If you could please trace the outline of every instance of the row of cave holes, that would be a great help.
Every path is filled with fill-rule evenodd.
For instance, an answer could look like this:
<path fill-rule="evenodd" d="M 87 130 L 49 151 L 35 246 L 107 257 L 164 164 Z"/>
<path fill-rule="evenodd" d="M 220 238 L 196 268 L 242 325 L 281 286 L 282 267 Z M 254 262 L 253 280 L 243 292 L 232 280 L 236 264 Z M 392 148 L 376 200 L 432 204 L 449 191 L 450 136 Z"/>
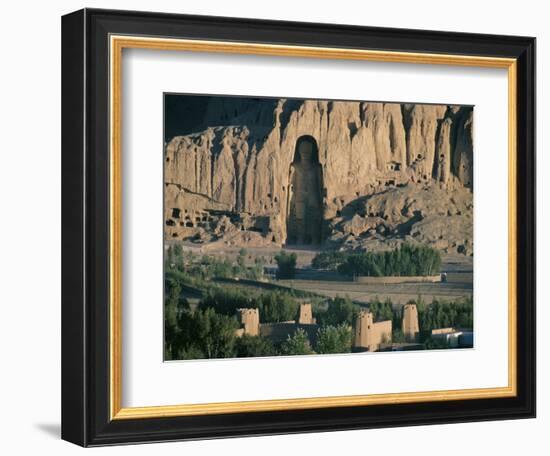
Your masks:
<path fill-rule="evenodd" d="M 208 222 L 194 222 L 190 221 L 184 222 L 182 221 L 178 224 L 182 227 L 187 227 L 194 228 L 195 226 L 205 228 L 209 227 L 208 226 Z M 166 221 L 166 225 L 169 226 L 173 227 L 177 225 L 177 224 L 173 219 L 169 219 Z"/>
<path fill-rule="evenodd" d="M 185 216 L 185 221 L 180 221 L 179 224 L 182 227 L 188 227 L 192 228 L 196 227 L 207 228 L 210 222 L 211 222 L 215 219 L 204 214 L 202 217 L 196 217 L 194 223 L 191 219 L 189 215 Z M 177 225 L 176 221 L 172 219 L 179 219 L 181 214 L 181 210 L 177 208 L 172 208 L 172 218 L 166 220 L 166 225 L 173 227 Z M 263 229 L 256 227 L 249 227 L 247 231 L 252 231 L 259 232 L 265 234 Z M 245 231 L 244 226 L 241 226 L 241 231 Z"/>
<path fill-rule="evenodd" d="M 196 222 L 190 221 L 185 221 L 187 222 L 180 221 L 179 224 L 182 228 L 183 226 L 192 228 L 196 227 L 207 228 L 209 224 L 209 222 L 204 222 L 200 221 Z M 169 219 L 166 221 L 166 225 L 169 226 L 173 227 L 177 225 L 177 224 L 173 219 Z"/>
<path fill-rule="evenodd" d="M 186 215 L 183 221 L 179 222 L 180 226 L 191 227 L 195 227 L 195 225 L 204 228 L 207 227 L 207 222 L 213 221 L 213 218 L 203 213 L 202 216 L 195 217 L 195 220 L 193 221 L 190 215 Z M 166 226 L 176 226 L 176 221 L 172 219 L 180 219 L 181 215 L 181 209 L 177 208 L 173 208 L 171 213 L 172 218 L 166 221 Z M 184 211 L 187 213 L 187 210 Z"/>

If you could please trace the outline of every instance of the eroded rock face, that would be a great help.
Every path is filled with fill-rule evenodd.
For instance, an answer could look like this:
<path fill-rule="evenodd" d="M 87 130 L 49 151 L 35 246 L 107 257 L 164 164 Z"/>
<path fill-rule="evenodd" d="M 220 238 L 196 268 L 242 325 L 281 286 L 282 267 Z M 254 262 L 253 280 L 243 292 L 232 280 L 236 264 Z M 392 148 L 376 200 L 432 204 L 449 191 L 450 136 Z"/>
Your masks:
<path fill-rule="evenodd" d="M 459 253 L 467 255 L 473 255 L 473 205 L 472 192 L 467 188 L 461 186 L 449 191 L 442 183 L 431 182 L 427 184 L 410 183 L 404 186 L 389 189 L 380 193 L 358 198 L 343 209 L 341 218 L 333 219 L 327 242 L 333 242 L 337 246 L 344 245 L 347 249 L 360 250 L 390 250 L 405 242 L 429 245 L 446 253 Z"/>
<path fill-rule="evenodd" d="M 473 108 L 459 106 L 301 100 L 270 100 L 263 103 L 246 103 L 241 100 L 221 97 L 205 110 L 203 131 L 172 138 L 165 147 L 165 231 L 167 239 L 191 239 L 195 236 L 200 243 L 218 240 L 229 234 L 218 229 L 220 217 L 227 217 L 233 227 L 232 238 L 238 239 L 234 232 L 252 232 L 262 236 L 270 243 L 281 244 L 288 240 L 288 218 L 292 211 L 293 163 L 300 138 L 310 135 L 317 148 L 320 186 L 322 238 L 327 239 L 335 229 L 344 236 L 358 236 L 356 222 L 333 223 L 340 217 L 353 217 L 349 209 L 362 198 L 379 194 L 389 196 L 387 190 L 399 188 L 412 189 L 433 187 L 448 195 L 458 191 L 468 194 L 471 202 L 473 175 Z M 391 232 L 391 220 L 384 220 L 385 224 L 366 222 L 367 230 L 380 236 Z M 388 200 L 386 206 L 414 217 L 414 203 L 402 205 L 398 201 Z M 429 216 L 448 216 L 430 212 L 432 205 L 423 209 L 422 221 L 426 224 Z M 304 175 L 312 174 L 311 170 L 299 170 Z M 382 218 L 367 213 L 366 217 Z M 208 239 L 201 230 L 213 237 Z"/>

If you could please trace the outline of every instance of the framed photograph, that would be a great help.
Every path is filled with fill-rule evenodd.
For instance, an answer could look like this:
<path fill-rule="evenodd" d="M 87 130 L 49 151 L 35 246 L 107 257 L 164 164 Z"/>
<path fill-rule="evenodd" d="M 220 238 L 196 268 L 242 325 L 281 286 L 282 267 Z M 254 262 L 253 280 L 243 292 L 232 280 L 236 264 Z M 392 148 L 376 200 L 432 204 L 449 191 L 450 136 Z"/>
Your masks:
<path fill-rule="evenodd" d="M 82 446 L 535 417 L 535 38 L 86 9 L 62 18 L 62 249 L 62 438 Z"/>

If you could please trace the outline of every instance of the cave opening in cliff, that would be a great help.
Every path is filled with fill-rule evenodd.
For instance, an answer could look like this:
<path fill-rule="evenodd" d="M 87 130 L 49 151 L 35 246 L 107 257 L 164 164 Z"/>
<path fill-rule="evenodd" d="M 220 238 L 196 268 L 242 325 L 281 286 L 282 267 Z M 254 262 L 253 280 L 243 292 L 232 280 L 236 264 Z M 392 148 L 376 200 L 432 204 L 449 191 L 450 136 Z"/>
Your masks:
<path fill-rule="evenodd" d="M 287 227 L 287 244 L 296 245 L 317 245 L 322 243 L 323 223 L 323 214 L 322 191 L 323 185 L 322 170 L 319 160 L 317 143 L 312 136 L 302 136 L 297 140 L 296 145 L 294 159 L 290 166 L 288 200 Z"/>

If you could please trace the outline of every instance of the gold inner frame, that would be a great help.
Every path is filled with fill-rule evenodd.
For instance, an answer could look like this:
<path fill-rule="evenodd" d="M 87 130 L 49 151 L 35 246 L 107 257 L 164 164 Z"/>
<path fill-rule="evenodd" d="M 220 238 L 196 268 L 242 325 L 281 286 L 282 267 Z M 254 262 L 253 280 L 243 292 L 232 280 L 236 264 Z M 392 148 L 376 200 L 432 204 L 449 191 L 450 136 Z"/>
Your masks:
<path fill-rule="evenodd" d="M 110 279 L 110 419 L 128 419 L 185 416 L 230 413 L 304 409 L 420 402 L 512 397 L 517 395 L 517 338 L 516 329 L 517 307 L 516 271 L 517 265 L 517 196 L 516 192 L 517 170 L 516 165 L 517 153 L 516 130 L 517 108 L 517 59 L 476 56 L 417 53 L 301 46 L 177 39 L 110 35 Z M 297 57 L 305 58 L 336 59 L 496 68 L 507 69 L 508 75 L 508 262 L 508 385 L 504 387 L 361 395 L 196 404 L 185 404 L 166 406 L 122 407 L 122 336 L 122 242 L 122 148 L 121 141 L 122 51 L 129 48 L 163 50 Z"/>

